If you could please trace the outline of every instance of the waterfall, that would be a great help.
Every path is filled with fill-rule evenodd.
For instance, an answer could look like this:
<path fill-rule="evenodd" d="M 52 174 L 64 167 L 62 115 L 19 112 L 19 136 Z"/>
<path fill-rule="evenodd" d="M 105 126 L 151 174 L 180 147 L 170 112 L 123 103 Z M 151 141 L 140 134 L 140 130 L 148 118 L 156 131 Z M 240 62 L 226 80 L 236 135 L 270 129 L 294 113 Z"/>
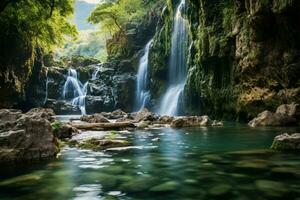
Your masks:
<path fill-rule="evenodd" d="M 186 81 L 187 72 L 186 68 L 187 60 L 187 46 L 188 40 L 187 27 L 187 23 L 185 19 L 184 19 L 182 15 L 185 11 L 185 4 L 186 6 L 185 0 L 182 0 L 176 10 L 176 13 L 174 17 L 174 23 L 172 35 L 171 52 L 169 64 L 168 88 L 162 99 L 159 110 L 159 114 L 164 115 L 169 115 L 174 116 L 178 115 L 179 106 L 182 95 Z"/>
<path fill-rule="evenodd" d="M 81 110 L 81 114 L 84 115 L 86 114 L 85 103 L 85 99 L 87 91 L 88 82 L 87 82 L 83 85 L 78 78 L 78 74 L 76 70 L 74 69 L 69 69 L 67 79 L 64 85 L 63 92 L 63 98 L 66 100 L 72 99 L 71 100 L 72 105 L 76 106 Z"/>
<path fill-rule="evenodd" d="M 136 94 L 136 109 L 139 110 L 142 108 L 144 108 L 146 106 L 150 99 L 149 82 L 148 70 L 149 52 L 152 41 L 153 40 L 150 40 L 145 47 L 143 51 L 144 51 L 144 53 L 142 57 L 140 58 L 138 71 L 137 75 Z"/>
<path fill-rule="evenodd" d="M 43 104 L 45 105 L 48 99 L 48 91 L 49 79 L 47 74 L 46 82 L 45 95 L 45 96 Z"/>
<path fill-rule="evenodd" d="M 92 75 L 92 79 L 90 80 L 96 80 L 97 76 L 100 71 L 100 68 L 101 67 L 97 66 L 95 71 L 94 71 Z"/>

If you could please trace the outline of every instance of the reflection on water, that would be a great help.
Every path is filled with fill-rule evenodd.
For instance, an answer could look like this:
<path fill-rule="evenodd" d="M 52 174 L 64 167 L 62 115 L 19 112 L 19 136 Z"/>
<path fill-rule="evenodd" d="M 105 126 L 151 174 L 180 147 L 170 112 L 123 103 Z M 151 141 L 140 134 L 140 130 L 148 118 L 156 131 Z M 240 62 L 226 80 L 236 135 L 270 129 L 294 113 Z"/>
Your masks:
<path fill-rule="evenodd" d="M 10 170 L 1 168 L 0 177 L 0 199 L 32 200 L 41 199 L 78 199 L 82 200 L 105 199 L 156 199 L 160 200 L 171 199 L 295 199 L 300 196 L 300 159 L 298 155 L 274 152 L 267 150 L 271 143 L 274 136 L 283 132 L 296 132 L 295 128 L 286 129 L 276 128 L 269 128 L 251 129 L 246 126 L 233 124 L 222 128 L 206 128 L 174 130 L 170 129 L 164 129 L 152 131 L 138 131 L 134 134 L 124 133 L 133 143 L 133 147 L 116 149 L 104 152 L 96 152 L 71 148 L 65 148 L 60 159 L 44 164 Z"/>

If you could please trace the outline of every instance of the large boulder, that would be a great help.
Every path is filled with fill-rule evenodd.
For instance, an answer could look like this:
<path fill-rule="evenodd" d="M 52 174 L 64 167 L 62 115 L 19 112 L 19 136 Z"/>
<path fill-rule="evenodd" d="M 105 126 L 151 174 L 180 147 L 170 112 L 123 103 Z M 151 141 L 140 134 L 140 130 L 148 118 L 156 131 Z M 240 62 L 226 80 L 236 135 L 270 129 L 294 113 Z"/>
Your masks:
<path fill-rule="evenodd" d="M 28 116 L 32 118 L 38 119 L 40 118 L 45 119 L 51 122 L 55 120 L 55 114 L 53 110 L 52 109 L 42 108 L 34 108 L 32 109 L 26 113 L 26 116 Z"/>
<path fill-rule="evenodd" d="M 286 151 L 300 151 L 300 133 L 295 133 L 290 135 L 286 133 L 279 135 L 275 137 L 273 142 L 271 148 L 275 150 Z"/>
<path fill-rule="evenodd" d="M 110 121 L 101 114 L 96 113 L 96 114 L 91 115 L 87 115 L 81 116 L 80 120 L 83 121 L 90 123 L 109 123 Z"/>
<path fill-rule="evenodd" d="M 296 119 L 286 114 L 277 113 L 273 113 L 269 111 L 265 111 L 261 113 L 255 118 L 248 123 L 248 125 L 252 127 L 265 126 L 288 126 L 295 125 L 297 121 L 296 120 Z"/>
<path fill-rule="evenodd" d="M 299 104 L 297 104 L 293 102 L 294 103 L 289 104 L 285 104 L 281 105 L 277 108 L 276 113 L 279 114 L 287 115 L 294 118 L 299 119 L 300 117 L 300 108 Z"/>
<path fill-rule="evenodd" d="M 138 122 L 143 121 L 153 121 L 158 119 L 158 116 L 155 114 L 151 112 L 146 108 L 144 108 L 142 109 L 136 113 L 134 115 L 134 120 Z"/>
<path fill-rule="evenodd" d="M 104 112 L 100 113 L 100 114 L 109 119 L 116 119 L 127 118 L 128 116 L 128 114 L 120 109 L 118 109 L 112 112 Z"/>
<path fill-rule="evenodd" d="M 57 141 L 53 134 L 53 130 L 51 125 L 47 118 L 48 118 L 51 113 L 51 110 L 47 110 L 43 113 L 42 109 L 37 109 L 35 113 L 33 109 L 27 114 L 21 114 L 17 111 L 13 112 L 9 112 L 7 115 L 11 117 L 6 120 L 1 121 L 0 132 L 0 163 L 6 163 L 22 161 L 39 160 L 45 158 L 53 157 L 57 154 L 59 150 Z M 0 113 L 3 113 L 3 110 L 0 110 Z"/>
<path fill-rule="evenodd" d="M 183 117 L 178 117 L 174 119 L 171 123 L 171 127 L 174 128 L 188 127 L 203 126 L 211 126 L 211 122 L 212 123 L 209 117 L 207 116 L 185 116 Z"/>
<path fill-rule="evenodd" d="M 52 126 L 54 130 L 54 135 L 58 138 L 64 140 L 62 139 L 67 139 L 72 137 L 74 135 L 79 133 L 79 132 L 76 128 L 71 125 L 67 123 L 62 123 L 58 121 L 57 121 L 53 123 L 52 122 Z"/>
<path fill-rule="evenodd" d="M 1 109 L 0 112 L 0 123 L 2 123 L 12 121 L 16 121 L 22 114 L 23 113 L 19 110 L 9 109 Z"/>

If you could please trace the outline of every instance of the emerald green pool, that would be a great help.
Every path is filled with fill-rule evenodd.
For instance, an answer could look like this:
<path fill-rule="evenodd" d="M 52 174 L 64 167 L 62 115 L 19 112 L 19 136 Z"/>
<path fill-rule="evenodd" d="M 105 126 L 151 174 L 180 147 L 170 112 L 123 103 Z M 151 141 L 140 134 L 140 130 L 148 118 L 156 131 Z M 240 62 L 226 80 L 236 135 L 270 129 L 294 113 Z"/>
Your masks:
<path fill-rule="evenodd" d="M 224 128 L 204 128 L 175 130 L 171 129 L 163 129 L 148 131 L 138 131 L 134 133 L 123 133 L 122 135 L 132 141 L 134 145 L 132 148 L 118 149 L 102 152 L 96 152 L 65 147 L 59 159 L 51 162 L 26 167 L 22 166 L 12 169 L 1 169 L 0 176 L 0 200 L 6 200 L 61 200 L 68 199 L 83 200 L 106 199 L 132 199 L 155 200 L 216 199 L 221 200 L 228 199 L 251 200 L 276 199 L 300 199 L 300 159 L 299 154 L 281 153 L 270 151 L 268 149 L 276 135 L 286 132 L 290 133 L 299 131 L 299 128 L 250 128 L 245 125 L 237 124 L 225 124 Z"/>

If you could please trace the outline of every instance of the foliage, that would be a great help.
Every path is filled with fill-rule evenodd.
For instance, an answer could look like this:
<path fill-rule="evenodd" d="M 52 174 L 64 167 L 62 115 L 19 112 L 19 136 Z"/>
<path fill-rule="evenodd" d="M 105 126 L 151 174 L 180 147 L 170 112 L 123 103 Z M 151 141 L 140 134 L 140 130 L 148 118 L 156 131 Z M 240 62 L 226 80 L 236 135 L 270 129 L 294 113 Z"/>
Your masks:
<path fill-rule="evenodd" d="M 62 123 L 60 121 L 56 121 L 51 124 L 51 125 L 54 130 L 59 129 L 61 127 Z"/>
<path fill-rule="evenodd" d="M 146 12 L 149 7 L 151 7 L 153 1 L 133 0 L 118 0 L 114 1 L 107 1 L 98 5 L 96 9 L 93 11 L 88 19 L 89 22 L 96 24 L 100 24 L 102 31 L 110 33 L 112 35 L 117 32 L 123 32 L 125 24 L 138 22 L 138 21 L 143 19 L 143 16 Z"/>
<path fill-rule="evenodd" d="M 17 38 L 22 40 L 29 47 L 33 49 L 40 47 L 44 49 L 44 51 L 51 51 L 55 45 L 60 45 L 66 37 L 64 36 L 76 36 L 76 27 L 69 23 L 68 17 L 73 13 L 74 0 L 29 0 L 25 1 L 11 0 L 5 0 L 3 4 L 0 5 L 0 19 L 1 31 L 0 36 L 0 40 L 4 40 L 8 38 Z"/>
<path fill-rule="evenodd" d="M 79 36 L 77 40 L 66 43 L 64 47 L 58 50 L 56 53 L 59 58 L 63 57 L 67 57 L 70 58 L 75 55 L 76 56 L 81 56 L 93 58 L 100 60 L 103 62 L 106 60 L 106 54 L 107 56 L 105 43 L 106 39 L 105 35 L 99 35 L 96 31 L 92 31 L 88 30 L 90 31 L 81 31 L 79 32 Z"/>

